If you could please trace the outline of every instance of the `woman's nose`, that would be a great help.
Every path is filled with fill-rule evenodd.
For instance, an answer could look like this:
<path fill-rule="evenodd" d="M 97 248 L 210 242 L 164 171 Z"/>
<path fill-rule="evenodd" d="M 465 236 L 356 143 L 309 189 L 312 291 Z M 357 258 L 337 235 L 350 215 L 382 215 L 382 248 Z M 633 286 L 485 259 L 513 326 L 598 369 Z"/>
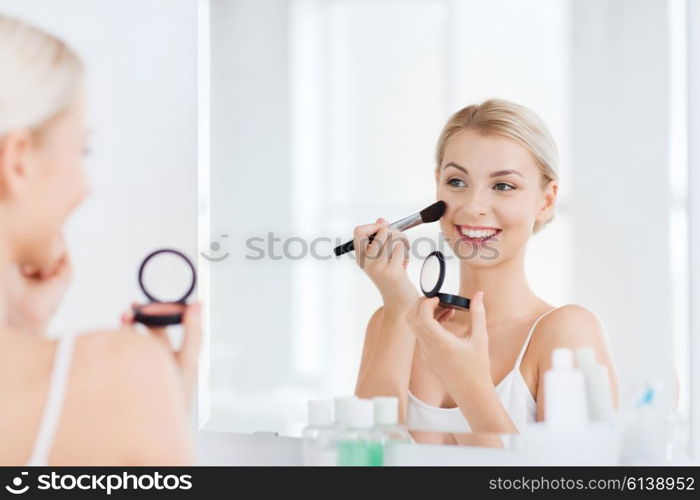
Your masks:
<path fill-rule="evenodd" d="M 476 217 L 484 215 L 488 212 L 489 202 L 488 195 L 479 190 L 475 190 L 465 195 L 466 196 L 458 206 L 456 212 L 470 217 Z"/>

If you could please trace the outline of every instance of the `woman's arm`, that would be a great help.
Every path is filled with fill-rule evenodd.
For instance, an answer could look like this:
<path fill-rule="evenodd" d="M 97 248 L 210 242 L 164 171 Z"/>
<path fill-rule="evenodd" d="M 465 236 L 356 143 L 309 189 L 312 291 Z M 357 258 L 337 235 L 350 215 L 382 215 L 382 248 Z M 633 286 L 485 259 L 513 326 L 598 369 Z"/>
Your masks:
<path fill-rule="evenodd" d="M 415 338 L 409 328 L 405 318 L 405 311 L 394 311 L 381 306 L 372 316 L 368 324 L 363 350 L 362 360 L 355 391 L 357 396 L 367 398 L 377 396 L 396 396 L 399 400 L 399 418 L 402 423 L 406 423 L 406 408 L 411 368 L 415 345 Z"/>
<path fill-rule="evenodd" d="M 406 422 L 406 404 L 415 340 L 406 321 L 406 314 L 419 294 L 408 278 L 406 271 L 408 260 L 408 242 L 401 232 L 390 229 L 387 222 L 380 218 L 377 223 L 356 227 L 354 231 L 354 245 L 357 264 L 373 282 L 382 296 L 384 305 L 373 314 L 366 330 L 362 359 L 355 390 L 358 396 L 367 398 L 377 396 L 396 396 L 399 400 L 399 417 L 401 422 Z M 371 242 L 370 235 L 376 235 Z"/>

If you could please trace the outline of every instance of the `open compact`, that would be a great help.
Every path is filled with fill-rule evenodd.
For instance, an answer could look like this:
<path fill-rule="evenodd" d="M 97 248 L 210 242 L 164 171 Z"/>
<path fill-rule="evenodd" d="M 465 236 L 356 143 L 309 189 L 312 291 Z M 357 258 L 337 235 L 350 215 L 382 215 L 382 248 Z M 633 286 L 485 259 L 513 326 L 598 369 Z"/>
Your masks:
<path fill-rule="evenodd" d="M 160 249 L 149 254 L 142 262 L 138 272 L 138 281 L 141 289 L 150 302 L 142 305 L 134 306 L 134 320 L 148 326 L 164 326 L 181 324 L 186 306 L 186 301 L 193 291 L 196 284 L 196 272 L 193 264 L 183 253 L 172 249 Z"/>
<path fill-rule="evenodd" d="M 446 271 L 446 264 L 444 256 L 441 251 L 434 251 L 428 255 L 423 264 L 420 275 L 420 283 L 423 294 L 430 298 L 438 296 L 441 306 L 456 309 L 465 310 L 469 310 L 470 299 L 457 295 L 442 293 L 440 291 L 444 282 Z"/>

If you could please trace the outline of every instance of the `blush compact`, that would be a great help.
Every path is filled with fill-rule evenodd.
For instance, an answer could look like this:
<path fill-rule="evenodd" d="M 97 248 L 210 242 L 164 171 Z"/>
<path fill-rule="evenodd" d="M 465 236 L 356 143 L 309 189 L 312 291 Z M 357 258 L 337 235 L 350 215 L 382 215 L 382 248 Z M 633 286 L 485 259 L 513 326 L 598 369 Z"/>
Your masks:
<path fill-rule="evenodd" d="M 446 264 L 444 256 L 441 251 L 434 251 L 428 255 L 423 264 L 420 275 L 420 283 L 423 294 L 429 298 L 438 297 L 441 306 L 454 309 L 469 310 L 470 299 L 457 295 L 440 292 L 445 279 L 446 269 Z"/>
<path fill-rule="evenodd" d="M 159 249 L 149 254 L 140 265 L 138 273 L 138 284 L 150 303 L 134 306 L 134 320 L 148 326 L 168 326 L 182 323 L 187 300 L 194 290 L 196 283 L 196 272 L 194 266 L 188 257 L 181 252 L 171 249 Z"/>

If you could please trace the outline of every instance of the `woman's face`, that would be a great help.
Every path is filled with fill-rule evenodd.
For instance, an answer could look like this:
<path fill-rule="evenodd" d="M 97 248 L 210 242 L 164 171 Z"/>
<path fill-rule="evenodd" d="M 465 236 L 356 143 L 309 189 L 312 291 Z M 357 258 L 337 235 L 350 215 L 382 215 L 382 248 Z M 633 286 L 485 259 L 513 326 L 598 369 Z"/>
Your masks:
<path fill-rule="evenodd" d="M 22 135 L 10 135 L 10 141 L 16 140 L 10 160 L 10 166 L 3 169 L 6 185 L 11 186 L 8 198 L 10 223 L 13 229 L 9 236 L 19 263 L 42 269 L 49 268 L 62 251 L 62 228 L 68 216 L 89 193 L 89 185 L 83 164 L 87 140 L 84 97 L 80 96 L 69 108 L 52 119 L 39 131 Z"/>
<path fill-rule="evenodd" d="M 536 221 L 543 222 L 550 217 L 553 209 L 557 190 L 556 182 L 551 182 L 546 189 L 542 190 L 540 169 L 528 151 L 515 141 L 498 136 L 484 136 L 472 130 L 464 130 L 453 135 L 446 144 L 443 161 L 436 175 L 437 185 L 437 198 L 446 202 L 447 211 L 440 221 L 442 230 L 457 256 L 473 265 L 488 266 L 505 260 L 521 251 L 531 235 Z"/>

